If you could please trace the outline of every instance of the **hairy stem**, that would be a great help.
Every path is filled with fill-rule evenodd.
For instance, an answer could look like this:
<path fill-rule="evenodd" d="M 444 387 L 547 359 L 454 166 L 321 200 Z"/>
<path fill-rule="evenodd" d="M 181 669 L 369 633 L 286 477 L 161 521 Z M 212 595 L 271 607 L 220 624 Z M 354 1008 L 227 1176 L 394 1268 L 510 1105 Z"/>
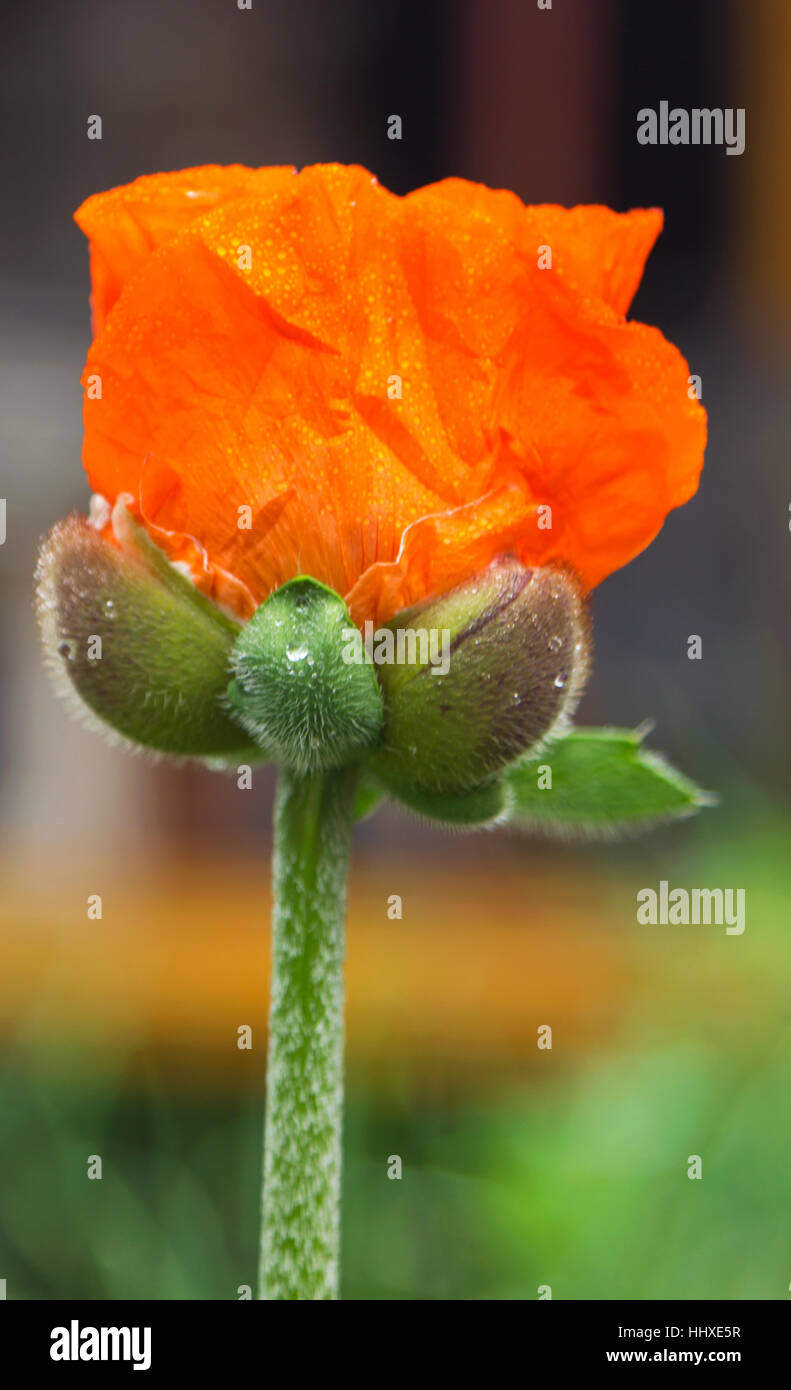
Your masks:
<path fill-rule="evenodd" d="M 282 769 L 275 809 L 273 883 L 272 975 L 265 1129 L 260 1280 L 259 1298 L 313 1300 L 338 1298 L 344 1025 L 344 923 L 356 773 L 348 768 L 321 776 L 300 776 Z"/>

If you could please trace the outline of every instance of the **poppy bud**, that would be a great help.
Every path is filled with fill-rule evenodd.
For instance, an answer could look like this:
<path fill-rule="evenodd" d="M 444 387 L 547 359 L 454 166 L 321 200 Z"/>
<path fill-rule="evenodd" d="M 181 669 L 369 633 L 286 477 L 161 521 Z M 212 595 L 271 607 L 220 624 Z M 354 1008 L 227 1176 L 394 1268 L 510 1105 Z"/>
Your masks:
<path fill-rule="evenodd" d="M 219 759 L 260 759 L 261 753 L 230 716 L 224 704 L 231 648 L 240 628 L 172 566 L 128 513 L 124 494 L 112 514 L 117 545 L 83 517 L 75 515 L 56 525 L 41 547 L 37 573 L 37 611 L 48 663 L 62 694 L 72 701 L 76 692 L 80 712 L 97 717 L 101 725 L 137 745 L 168 754 Z"/>
<path fill-rule="evenodd" d="M 381 733 L 382 701 L 374 672 L 340 595 L 318 581 L 303 575 L 285 583 L 263 602 L 238 637 L 230 660 L 235 677 L 228 688 L 229 707 L 241 724 L 274 758 L 301 773 L 315 773 L 350 762 L 376 743 Z"/>
<path fill-rule="evenodd" d="M 383 742 L 368 764 L 378 778 L 405 801 L 414 793 L 459 793 L 492 781 L 502 769 L 534 745 L 575 708 L 582 690 L 589 665 L 589 625 L 577 583 L 566 571 L 552 568 L 528 569 L 508 555 L 458 587 L 399 614 L 390 622 L 392 659 L 376 666 L 385 701 Z M 375 662 L 386 641 L 373 648 Z"/>

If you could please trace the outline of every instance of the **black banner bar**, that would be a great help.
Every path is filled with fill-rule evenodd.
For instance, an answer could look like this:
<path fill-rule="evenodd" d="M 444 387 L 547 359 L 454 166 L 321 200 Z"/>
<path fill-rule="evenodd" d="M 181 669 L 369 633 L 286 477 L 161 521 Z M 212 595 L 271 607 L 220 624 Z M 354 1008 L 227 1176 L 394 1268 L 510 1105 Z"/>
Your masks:
<path fill-rule="evenodd" d="M 194 1371 L 205 1378 L 258 1367 L 263 1381 L 282 1375 L 281 1329 L 290 1337 L 295 1327 L 317 1327 L 279 1305 L 265 1303 L 107 1302 L 20 1302 L 0 1301 L 0 1331 L 3 1365 L 14 1364 L 52 1383 L 79 1375 L 85 1383 L 105 1384 L 120 1379 L 143 1384 Z M 668 1302 L 632 1303 L 539 1301 L 506 1306 L 496 1317 L 501 1328 L 494 1335 L 520 1339 L 525 1368 L 540 1362 L 558 1371 L 593 1370 L 607 1376 L 612 1367 L 680 1366 L 748 1369 L 753 1374 L 784 1358 L 790 1315 L 783 1303 Z M 401 1351 L 405 1373 L 414 1374 L 416 1349 L 409 1332 L 413 1324 L 443 1364 L 468 1355 L 479 1315 L 475 1308 L 464 1311 L 464 1331 L 448 1334 L 440 1304 L 403 1307 L 395 1327 L 392 1314 L 368 1304 L 365 1313 L 365 1345 L 372 1335 L 384 1354 L 387 1371 L 396 1369 Z M 371 1371 L 370 1357 L 355 1340 L 341 1349 L 336 1337 L 350 1313 L 342 1306 L 331 1315 L 336 1333 L 332 1340 L 332 1372 L 337 1375 L 363 1355 Z M 322 1343 L 315 1337 L 299 1344 L 300 1378 L 306 1374 L 305 1349 L 313 1350 L 318 1369 Z M 492 1352 L 491 1302 L 480 1324 Z M 436 1321 L 432 1328 L 418 1327 L 426 1313 Z"/>

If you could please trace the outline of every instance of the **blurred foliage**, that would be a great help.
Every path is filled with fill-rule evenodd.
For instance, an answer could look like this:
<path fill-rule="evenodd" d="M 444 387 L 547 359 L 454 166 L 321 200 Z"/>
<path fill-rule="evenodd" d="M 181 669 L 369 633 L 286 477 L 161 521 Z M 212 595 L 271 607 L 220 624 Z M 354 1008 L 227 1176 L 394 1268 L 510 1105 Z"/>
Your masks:
<path fill-rule="evenodd" d="M 765 1049 L 747 1038 L 741 1073 L 689 1044 L 602 1056 L 557 1087 L 513 1088 L 498 1097 L 407 1107 L 393 1094 L 356 1085 L 350 1097 L 344 1218 L 344 1297 L 355 1299 L 536 1299 L 539 1284 L 551 1284 L 554 1299 L 681 1298 L 779 1299 L 787 1295 L 791 1175 L 787 1163 L 791 1134 L 787 1087 L 790 1038 L 789 1033 Z M 55 1085 L 41 1058 L 6 1072 L 0 1090 L 6 1156 L 0 1198 L 0 1265 L 10 1298 L 235 1299 L 239 1285 L 255 1281 L 260 1097 L 216 1094 L 202 1098 L 168 1090 L 154 1074 L 143 1087 L 120 1076 L 93 1086 L 75 1077 Z M 703 1181 L 687 1179 L 687 1154 L 703 1154 Z M 404 1161 L 401 1181 L 387 1179 L 387 1159 L 397 1151 Z M 86 1179 L 89 1154 L 103 1157 L 102 1181 Z"/>
<path fill-rule="evenodd" d="M 787 1103 L 791 1037 L 787 887 L 788 815 L 744 782 L 724 788 L 721 808 L 639 842 L 530 857 L 506 873 L 504 860 L 478 861 L 480 902 L 458 865 L 455 891 L 449 876 L 402 862 L 394 881 L 409 885 L 409 912 L 403 923 L 386 920 L 380 875 L 356 882 L 350 924 L 349 1106 L 345 1140 L 344 1297 L 352 1299 L 536 1299 L 539 1285 L 550 1284 L 555 1299 L 785 1299 L 791 1275 L 791 1112 Z M 263 986 L 259 868 L 250 899 L 214 896 L 201 879 L 205 923 L 177 875 L 141 897 L 134 873 L 128 872 L 125 904 L 95 935 L 70 887 L 46 927 L 38 917 L 16 918 L 1 992 L 7 1037 L 0 1079 L 0 1270 L 10 1298 L 236 1299 L 239 1285 L 255 1284 L 263 1050 L 239 1054 L 233 1041 L 239 1016 Z M 675 884 L 746 887 L 745 935 L 728 937 L 722 927 L 636 927 L 635 891 L 666 876 Z M 536 1049 L 536 1024 L 550 1021 L 555 1033 L 552 1052 Z M 154 989 L 158 1000 L 152 1026 L 138 1002 Z M 702 1156 L 702 1181 L 687 1178 L 689 1155 Z M 102 1181 L 87 1179 L 90 1155 L 103 1158 Z M 401 1181 L 388 1178 L 388 1160 L 397 1153 L 404 1164 Z M 26 932 L 35 939 L 33 957 L 18 954 Z M 136 1003 L 124 1014 L 124 985 Z"/>

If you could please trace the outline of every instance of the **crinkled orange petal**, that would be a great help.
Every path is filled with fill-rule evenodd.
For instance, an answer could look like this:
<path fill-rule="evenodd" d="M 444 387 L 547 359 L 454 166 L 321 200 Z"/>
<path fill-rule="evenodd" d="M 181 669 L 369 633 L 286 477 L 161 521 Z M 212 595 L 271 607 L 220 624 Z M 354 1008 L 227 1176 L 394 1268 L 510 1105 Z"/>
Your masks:
<path fill-rule="evenodd" d="M 209 165 L 170 173 L 141 176 L 133 182 L 89 197 L 74 214 L 75 221 L 91 242 L 92 305 L 94 333 L 98 332 L 121 290 L 150 252 L 183 229 L 193 219 L 236 198 L 253 196 L 296 175 L 292 167 L 250 169 L 241 165 L 225 166 Z"/>
<path fill-rule="evenodd" d="M 314 575 L 347 597 L 356 620 L 385 620 L 404 606 L 453 585 L 505 550 L 532 564 L 551 559 L 571 566 L 589 588 L 646 547 L 668 513 L 695 492 L 705 441 L 705 413 L 688 394 L 688 365 L 656 330 L 625 322 L 622 316 L 659 223 L 657 213 L 612 214 L 606 209 L 524 208 L 516 198 L 453 180 L 397 199 L 359 167 L 314 166 L 293 177 L 277 170 L 253 192 L 198 215 L 140 259 L 90 349 L 85 373 L 102 377 L 102 399 L 85 399 L 85 463 L 93 489 L 110 498 L 131 491 L 142 520 L 170 556 L 190 565 L 195 582 L 244 616 L 274 588 L 299 572 Z M 539 269 L 536 236 L 553 247 L 553 269 Z"/>
<path fill-rule="evenodd" d="M 660 209 L 636 209 L 622 214 L 600 205 L 579 206 L 569 209 L 550 204 L 525 206 L 515 194 L 505 190 L 494 190 L 453 177 L 408 194 L 409 202 L 445 199 L 458 219 L 471 215 L 488 220 L 507 235 L 516 253 L 543 264 L 582 292 L 603 300 L 620 314 L 625 314 L 639 285 L 648 255 L 661 231 L 664 217 Z"/>

